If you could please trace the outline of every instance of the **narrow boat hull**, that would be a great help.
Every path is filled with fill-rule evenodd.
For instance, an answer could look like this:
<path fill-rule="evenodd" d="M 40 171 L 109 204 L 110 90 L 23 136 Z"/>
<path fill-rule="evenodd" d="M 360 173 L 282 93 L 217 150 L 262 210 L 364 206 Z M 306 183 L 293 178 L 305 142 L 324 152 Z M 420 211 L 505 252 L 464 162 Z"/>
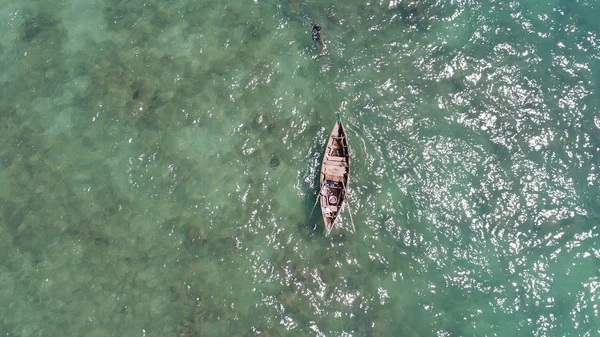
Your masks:
<path fill-rule="evenodd" d="M 346 197 L 346 190 L 349 184 L 350 162 L 348 139 L 342 122 L 339 119 L 334 126 L 329 138 L 327 144 L 323 158 L 320 177 L 320 191 L 319 197 L 321 209 L 326 231 L 328 235 L 334 227 L 344 204 Z"/>

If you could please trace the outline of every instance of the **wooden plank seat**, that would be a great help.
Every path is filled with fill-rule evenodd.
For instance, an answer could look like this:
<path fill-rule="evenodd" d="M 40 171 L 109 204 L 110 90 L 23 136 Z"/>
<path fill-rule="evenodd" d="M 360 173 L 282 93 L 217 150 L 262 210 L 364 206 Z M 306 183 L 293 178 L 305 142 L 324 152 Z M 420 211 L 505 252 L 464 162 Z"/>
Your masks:
<path fill-rule="evenodd" d="M 334 170 L 346 172 L 347 170 L 348 169 L 344 166 L 341 166 L 337 164 L 331 163 L 326 163 L 325 165 L 325 169 L 328 170 Z"/>
<path fill-rule="evenodd" d="M 344 168 L 348 166 L 346 162 L 339 162 L 331 161 L 327 161 L 325 164 L 329 166 L 339 167 L 340 168 Z"/>
<path fill-rule="evenodd" d="M 345 157 L 333 156 L 328 156 L 326 159 L 326 161 L 342 162 L 346 162 L 346 158 Z"/>
<path fill-rule="evenodd" d="M 327 177 L 331 176 L 332 177 L 336 177 L 336 179 L 340 178 L 344 178 L 346 174 L 345 172 L 325 172 L 325 176 Z M 333 181 L 338 182 L 343 182 L 340 180 L 330 179 Z M 345 183 L 345 180 L 342 181 Z"/>
<path fill-rule="evenodd" d="M 341 159 L 343 160 L 337 160 L 337 158 L 342 158 L 340 157 L 329 157 L 325 162 L 326 165 L 330 165 L 343 167 L 347 167 L 348 165 L 347 161 L 343 158 Z M 336 159 L 333 159 L 334 158 Z"/>
<path fill-rule="evenodd" d="M 344 176 L 347 172 L 346 170 L 331 168 L 326 168 L 325 170 L 325 174 L 328 175 Z"/>
<path fill-rule="evenodd" d="M 345 182 L 345 180 L 343 176 L 329 174 L 325 174 L 325 178 L 326 180 L 330 180 L 336 182 Z"/>
<path fill-rule="evenodd" d="M 339 165 L 341 163 L 337 162 L 326 162 L 325 165 L 326 168 L 344 169 L 345 169 L 345 166 Z"/>

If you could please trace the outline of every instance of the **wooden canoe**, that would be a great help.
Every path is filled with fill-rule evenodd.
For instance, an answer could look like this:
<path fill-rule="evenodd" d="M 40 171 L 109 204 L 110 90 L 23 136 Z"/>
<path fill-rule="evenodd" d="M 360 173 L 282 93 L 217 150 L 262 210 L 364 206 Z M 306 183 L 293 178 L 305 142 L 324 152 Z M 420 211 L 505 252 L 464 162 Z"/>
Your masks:
<path fill-rule="evenodd" d="M 322 214 L 326 230 L 326 234 L 329 234 L 334 227 L 339 214 L 346 198 L 346 189 L 348 188 L 350 168 L 350 161 L 348 139 L 343 124 L 339 118 L 335 124 L 328 140 L 322 162 L 320 181 L 320 192 L 319 197 Z"/>

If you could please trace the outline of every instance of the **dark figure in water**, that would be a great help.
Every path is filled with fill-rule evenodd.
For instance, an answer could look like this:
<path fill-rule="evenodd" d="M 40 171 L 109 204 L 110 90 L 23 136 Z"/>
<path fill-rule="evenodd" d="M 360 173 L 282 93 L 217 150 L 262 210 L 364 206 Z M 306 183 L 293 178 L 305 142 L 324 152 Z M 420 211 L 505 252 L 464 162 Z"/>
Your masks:
<path fill-rule="evenodd" d="M 325 49 L 325 45 L 322 38 L 320 31 L 321 30 L 321 26 L 318 24 L 313 24 L 312 37 L 314 41 L 318 43 L 321 47 L 321 53 L 323 53 Z"/>

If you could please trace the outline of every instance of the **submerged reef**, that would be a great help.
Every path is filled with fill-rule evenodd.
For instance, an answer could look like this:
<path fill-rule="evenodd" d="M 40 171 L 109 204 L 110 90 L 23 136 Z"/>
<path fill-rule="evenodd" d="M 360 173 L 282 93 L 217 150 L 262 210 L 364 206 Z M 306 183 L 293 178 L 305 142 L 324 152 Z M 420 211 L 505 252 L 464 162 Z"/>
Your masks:
<path fill-rule="evenodd" d="M 270 167 L 274 169 L 280 166 L 280 159 L 274 155 L 273 154 L 269 163 Z"/>

